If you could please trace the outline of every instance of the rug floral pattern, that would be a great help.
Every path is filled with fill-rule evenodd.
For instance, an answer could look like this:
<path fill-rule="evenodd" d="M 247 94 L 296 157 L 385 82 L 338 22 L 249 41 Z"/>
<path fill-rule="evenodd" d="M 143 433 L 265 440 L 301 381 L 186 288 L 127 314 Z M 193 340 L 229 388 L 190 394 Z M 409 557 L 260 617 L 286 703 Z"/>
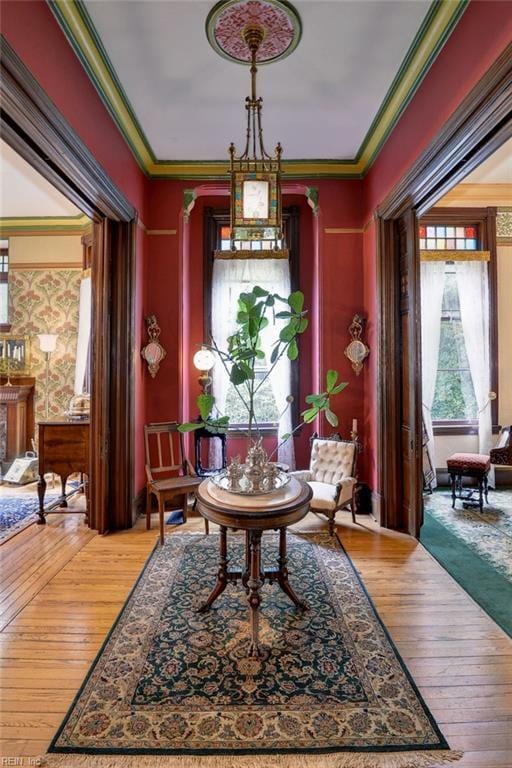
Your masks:
<path fill-rule="evenodd" d="M 446 490 L 438 490 L 432 494 L 424 497 L 424 509 L 453 534 L 460 539 L 501 574 L 512 581 L 512 490 L 489 490 L 488 502 L 481 513 L 478 509 L 463 509 L 461 501 L 457 500 L 455 509 L 452 509 L 451 491 Z"/>
<path fill-rule="evenodd" d="M 164 547 L 157 547 L 49 751 L 128 752 L 135 750 L 165 753 L 199 753 L 235 751 L 442 749 L 448 747 L 403 667 L 350 562 L 337 540 L 323 534 L 289 535 L 289 564 L 292 584 L 312 607 L 304 613 L 297 611 L 276 584 L 263 586 L 261 636 L 266 649 L 262 660 L 246 657 L 249 632 L 245 594 L 239 585 L 230 585 L 207 614 L 196 613 L 216 579 L 218 537 L 179 533 L 168 537 Z M 262 538 L 267 567 L 277 559 L 277 537 L 273 533 Z M 232 533 L 228 540 L 231 568 L 242 558 L 242 538 Z"/>

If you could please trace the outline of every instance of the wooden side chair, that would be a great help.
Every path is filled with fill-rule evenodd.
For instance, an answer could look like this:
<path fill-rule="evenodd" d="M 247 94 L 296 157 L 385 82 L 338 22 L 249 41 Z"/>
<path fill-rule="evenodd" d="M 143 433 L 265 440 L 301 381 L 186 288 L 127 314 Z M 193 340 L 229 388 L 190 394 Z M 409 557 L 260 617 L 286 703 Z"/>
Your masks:
<path fill-rule="evenodd" d="M 146 462 L 145 466 L 147 478 L 146 517 L 147 530 L 151 529 L 151 495 L 155 496 L 158 506 L 160 530 L 160 543 L 164 544 L 164 515 L 166 502 L 181 497 L 184 521 L 186 522 L 187 516 L 188 494 L 195 491 L 198 485 L 202 482 L 202 478 L 196 476 L 192 466 L 185 455 L 183 436 L 178 430 L 178 422 L 166 422 L 164 423 L 151 423 L 144 426 L 145 452 Z M 205 519 L 205 531 L 209 533 L 208 521 Z"/>

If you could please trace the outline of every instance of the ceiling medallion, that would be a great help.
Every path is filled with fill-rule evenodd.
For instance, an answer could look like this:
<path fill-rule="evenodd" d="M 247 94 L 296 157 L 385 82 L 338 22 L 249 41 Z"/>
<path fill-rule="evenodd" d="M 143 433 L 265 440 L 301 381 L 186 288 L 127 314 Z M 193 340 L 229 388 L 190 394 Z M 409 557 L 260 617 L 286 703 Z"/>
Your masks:
<path fill-rule="evenodd" d="M 293 6 L 285 0 L 220 0 L 210 12 L 206 21 L 206 31 L 209 42 L 217 53 L 226 58 L 242 64 L 251 64 L 251 53 L 243 37 L 243 31 L 248 27 L 258 27 L 265 31 L 256 54 L 256 64 L 262 64 L 279 61 L 292 53 L 300 41 L 302 30 L 300 16 Z"/>

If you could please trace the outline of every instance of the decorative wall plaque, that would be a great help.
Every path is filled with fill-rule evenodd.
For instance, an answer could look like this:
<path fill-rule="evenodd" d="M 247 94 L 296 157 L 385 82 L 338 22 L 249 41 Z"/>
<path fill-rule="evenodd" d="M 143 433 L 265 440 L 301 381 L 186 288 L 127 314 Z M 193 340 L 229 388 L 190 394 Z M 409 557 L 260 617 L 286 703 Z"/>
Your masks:
<path fill-rule="evenodd" d="M 166 352 L 159 341 L 161 330 L 157 323 L 156 316 L 152 315 L 145 318 L 147 327 L 147 331 L 149 338 L 149 342 L 145 345 L 141 351 L 141 355 L 147 363 L 150 375 L 154 378 L 159 369 L 160 363 L 166 357 Z"/>
<path fill-rule="evenodd" d="M 346 356 L 352 364 L 353 369 L 358 376 L 362 369 L 364 360 L 368 356 L 370 351 L 368 346 L 362 341 L 361 337 L 365 320 L 361 315 L 355 314 L 348 329 L 352 339 L 346 348 L 344 352 Z"/>

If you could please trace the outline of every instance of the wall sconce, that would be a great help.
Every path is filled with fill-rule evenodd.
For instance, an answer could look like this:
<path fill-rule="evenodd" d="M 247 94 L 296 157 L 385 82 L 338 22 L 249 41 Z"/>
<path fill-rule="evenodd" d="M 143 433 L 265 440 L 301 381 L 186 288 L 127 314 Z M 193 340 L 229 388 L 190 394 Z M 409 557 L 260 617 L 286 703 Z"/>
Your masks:
<path fill-rule="evenodd" d="M 49 415 L 49 362 L 51 354 L 55 351 L 57 342 L 58 334 L 38 334 L 39 344 L 41 350 L 45 356 L 45 419 L 48 419 Z"/>
<path fill-rule="evenodd" d="M 150 315 L 145 318 L 149 342 L 141 349 L 141 355 L 147 364 L 150 375 L 154 379 L 158 371 L 160 364 L 166 355 L 166 351 L 159 342 L 159 338 L 161 331 L 155 315 Z"/>
<path fill-rule="evenodd" d="M 362 316 L 355 314 L 348 329 L 352 339 L 344 351 L 345 356 L 349 359 L 356 374 L 359 375 L 362 369 L 365 358 L 369 355 L 370 350 L 361 338 L 363 331 L 365 320 Z"/>
<path fill-rule="evenodd" d="M 209 374 L 215 363 L 215 354 L 204 346 L 194 354 L 193 363 L 197 370 L 202 374 L 198 377 L 198 381 L 201 387 L 203 394 L 208 394 L 208 391 L 212 383 L 212 380 Z"/>

